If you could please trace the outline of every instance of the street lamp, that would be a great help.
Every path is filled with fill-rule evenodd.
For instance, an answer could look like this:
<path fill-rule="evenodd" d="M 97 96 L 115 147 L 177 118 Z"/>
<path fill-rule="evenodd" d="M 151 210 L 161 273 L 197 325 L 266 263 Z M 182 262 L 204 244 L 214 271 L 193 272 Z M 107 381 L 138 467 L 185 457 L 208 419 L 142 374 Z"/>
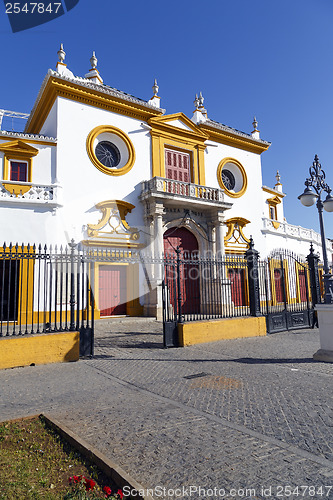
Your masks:
<path fill-rule="evenodd" d="M 298 198 L 304 206 L 310 207 L 316 202 L 319 215 L 320 229 L 321 236 L 324 267 L 325 302 L 327 304 L 331 304 L 333 298 L 331 292 L 332 280 L 332 276 L 329 271 L 323 218 L 323 208 L 328 212 L 333 212 L 333 198 L 331 195 L 331 189 L 325 181 L 325 173 L 322 169 L 317 155 L 316 154 L 312 165 L 309 169 L 310 177 L 306 179 L 305 184 L 306 187 L 304 191 Z M 327 194 L 326 199 L 322 202 L 321 195 L 324 190 Z"/>

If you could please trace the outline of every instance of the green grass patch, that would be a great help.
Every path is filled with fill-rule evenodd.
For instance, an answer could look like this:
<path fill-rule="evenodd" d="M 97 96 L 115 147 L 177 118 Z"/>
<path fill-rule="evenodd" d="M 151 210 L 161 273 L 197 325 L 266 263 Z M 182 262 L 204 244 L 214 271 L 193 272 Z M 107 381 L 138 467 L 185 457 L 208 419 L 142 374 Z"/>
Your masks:
<path fill-rule="evenodd" d="M 102 488 L 106 486 L 111 487 L 113 493 L 119 489 L 94 465 L 88 462 L 79 452 L 74 449 L 53 430 L 48 428 L 42 418 L 34 417 L 35 418 L 2 423 L 0 425 L 0 500 L 63 500 L 67 493 L 67 498 L 107 498 Z M 93 492 L 84 492 L 82 497 L 68 496 L 72 490 L 68 479 L 75 476 L 83 476 L 96 482 Z"/>

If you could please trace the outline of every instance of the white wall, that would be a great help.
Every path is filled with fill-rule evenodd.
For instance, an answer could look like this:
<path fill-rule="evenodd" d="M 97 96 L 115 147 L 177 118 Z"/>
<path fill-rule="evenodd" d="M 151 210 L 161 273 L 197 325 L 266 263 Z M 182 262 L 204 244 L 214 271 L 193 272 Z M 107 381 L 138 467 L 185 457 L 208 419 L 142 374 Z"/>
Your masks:
<path fill-rule="evenodd" d="M 247 188 L 245 192 L 241 197 L 237 198 L 230 197 L 225 192 L 225 201 L 233 204 L 232 208 L 225 212 L 226 219 L 234 217 L 242 217 L 247 219 L 251 222 L 244 229 L 244 234 L 248 239 L 252 234 L 255 244 L 255 248 L 260 251 L 263 249 L 264 241 L 261 231 L 261 220 L 263 211 L 262 184 L 261 160 L 260 155 L 229 146 L 216 143 L 217 147 L 207 146 L 205 157 L 206 173 L 206 185 L 212 187 L 219 187 L 217 176 L 217 169 L 220 161 L 227 157 L 233 158 L 239 161 L 245 169 L 247 177 Z"/>
<path fill-rule="evenodd" d="M 58 140 L 57 153 L 57 174 L 58 180 L 63 189 L 64 208 L 59 210 L 59 216 L 65 233 L 77 240 L 81 240 L 84 236 L 81 228 L 88 223 L 96 224 L 101 219 L 101 212 L 95 208 L 96 204 L 102 201 L 115 199 L 124 200 L 136 206 L 135 210 L 127 216 L 128 223 L 135 227 L 143 227 L 143 216 L 142 207 L 138 199 L 141 189 L 140 182 L 151 177 L 151 141 L 149 132 L 140 126 L 141 120 L 136 119 L 99 109 L 83 104 L 61 98 L 58 98 L 58 125 L 57 136 Z M 127 134 L 134 146 L 136 157 L 134 165 L 130 171 L 124 175 L 118 176 L 112 176 L 105 174 L 96 168 L 89 159 L 86 148 L 87 137 L 91 130 L 100 125 L 112 125 L 120 129 Z"/>

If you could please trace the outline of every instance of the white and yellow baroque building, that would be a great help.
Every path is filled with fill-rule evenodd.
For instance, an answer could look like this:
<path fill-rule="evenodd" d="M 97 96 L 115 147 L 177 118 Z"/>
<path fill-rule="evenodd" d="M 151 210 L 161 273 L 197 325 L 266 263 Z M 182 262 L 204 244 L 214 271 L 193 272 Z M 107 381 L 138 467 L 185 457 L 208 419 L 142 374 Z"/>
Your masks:
<path fill-rule="evenodd" d="M 150 255 L 160 257 L 164 251 L 172 251 L 172 242 L 183 246 L 183 250 L 198 250 L 209 255 L 243 254 L 248 247 L 251 235 L 262 258 L 274 249 L 284 247 L 306 256 L 312 241 L 315 251 L 320 251 L 320 236 L 312 230 L 288 224 L 284 218 L 282 185 L 277 174 L 275 187 L 270 188 L 262 185 L 261 155 L 271 144 L 261 139 L 255 118 L 252 132 L 247 134 L 210 119 L 204 106 L 202 94 L 195 98 L 193 115 L 190 119 L 181 112 L 169 115 L 162 109 L 156 80 L 153 87 L 153 98 L 145 101 L 105 85 L 99 72 L 95 55 L 90 59 L 91 69 L 83 78 L 74 76 L 64 63 L 65 53 L 61 45 L 56 71 L 49 70 L 43 82 L 23 133 L 0 130 L 0 157 L 2 173 L 0 200 L 3 241 L 63 245 L 72 239 L 87 246 L 122 249 L 141 248 Z M 138 299 L 128 312 L 132 314 L 143 314 L 143 305 Z M 168 235 L 173 237 L 170 247 Z"/>

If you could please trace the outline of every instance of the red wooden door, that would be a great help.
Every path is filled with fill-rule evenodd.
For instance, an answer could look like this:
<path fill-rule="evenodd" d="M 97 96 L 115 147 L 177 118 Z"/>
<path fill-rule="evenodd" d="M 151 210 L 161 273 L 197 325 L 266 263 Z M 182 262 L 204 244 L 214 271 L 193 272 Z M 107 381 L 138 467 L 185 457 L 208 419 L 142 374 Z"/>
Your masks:
<path fill-rule="evenodd" d="M 282 270 L 278 268 L 274 268 L 274 275 L 275 289 L 276 299 L 277 303 L 281 303 L 284 302 L 284 296 L 282 278 Z"/>
<path fill-rule="evenodd" d="M 232 301 L 235 306 L 246 306 L 245 291 L 245 278 L 244 269 L 232 268 L 234 269 L 229 269 L 228 275 L 231 282 L 231 291 Z"/>
<path fill-rule="evenodd" d="M 183 195 L 189 195 L 189 187 L 187 184 L 191 182 L 190 173 L 190 154 L 171 150 L 165 150 L 165 164 L 166 178 L 172 180 L 181 182 L 186 184 L 173 183 L 174 182 L 167 182 L 166 186 L 167 188 L 167 192 Z"/>
<path fill-rule="evenodd" d="M 170 256 L 176 258 L 176 254 L 175 250 L 178 245 L 181 251 L 180 255 L 182 262 L 180 272 L 181 285 L 182 313 L 200 313 L 200 287 L 199 266 L 195 262 L 198 251 L 198 243 L 196 238 L 190 231 L 185 228 L 171 228 L 164 233 L 164 252 L 167 257 Z M 171 283 L 168 283 L 170 292 L 170 303 L 174 305 L 174 289 L 175 283 L 171 281 L 170 277 L 165 278 Z"/>
<path fill-rule="evenodd" d="M 300 298 L 301 302 L 306 302 L 307 300 L 306 282 L 305 271 L 304 269 L 298 269 L 299 286 L 300 292 Z"/>
<path fill-rule="evenodd" d="M 99 268 L 99 304 L 101 317 L 102 316 L 122 315 L 126 314 L 126 266 L 112 265 L 111 266 L 105 265 L 101 265 Z"/>

